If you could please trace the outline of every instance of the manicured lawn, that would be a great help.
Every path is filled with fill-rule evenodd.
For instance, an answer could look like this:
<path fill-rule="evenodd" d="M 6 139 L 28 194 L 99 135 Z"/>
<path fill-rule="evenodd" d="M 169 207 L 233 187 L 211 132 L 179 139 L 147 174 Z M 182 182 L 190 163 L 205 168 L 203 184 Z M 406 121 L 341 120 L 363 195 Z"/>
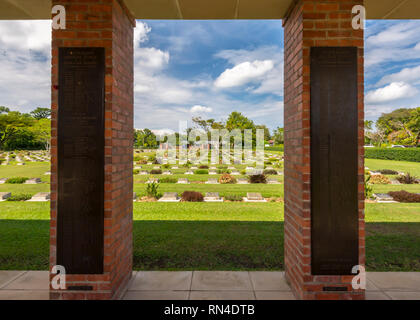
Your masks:
<path fill-rule="evenodd" d="M 42 181 L 49 182 L 50 180 L 50 176 L 44 174 L 50 170 L 50 164 L 47 162 L 27 162 L 25 165 L 21 166 L 11 164 L 6 166 L 0 165 L 0 178 L 20 177 L 35 178 L 41 178 Z"/>
<path fill-rule="evenodd" d="M 413 175 L 420 177 L 420 163 L 418 162 L 396 161 L 391 160 L 371 159 L 365 159 L 365 166 L 372 170 L 390 169 L 395 170 L 401 172 L 408 172 Z"/>
<path fill-rule="evenodd" d="M 153 270 L 283 270 L 283 203 L 155 203 L 144 203 L 136 202 L 134 206 L 134 269 Z M 420 204 L 366 204 L 366 245 L 367 269 L 371 271 L 420 271 Z M 49 234 L 49 203 L 1 202 L 0 207 L 0 269 L 48 269 Z"/>

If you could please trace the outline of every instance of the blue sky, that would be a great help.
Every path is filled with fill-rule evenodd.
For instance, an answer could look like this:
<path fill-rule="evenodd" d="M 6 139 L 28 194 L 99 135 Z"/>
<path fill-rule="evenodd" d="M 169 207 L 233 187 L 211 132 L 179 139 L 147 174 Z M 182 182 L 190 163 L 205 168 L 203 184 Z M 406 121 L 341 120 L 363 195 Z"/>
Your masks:
<path fill-rule="evenodd" d="M 280 21 L 237 21 L 138 21 L 135 33 L 135 127 L 159 130 L 177 129 L 179 120 L 190 120 L 192 116 L 201 116 L 206 118 L 225 119 L 231 111 L 239 110 L 259 124 L 265 124 L 270 128 L 283 125 L 283 30 Z M 388 112 L 401 107 L 418 107 L 420 99 L 420 21 L 368 21 L 366 30 L 365 81 L 365 111 L 367 119 L 374 120 L 383 112 Z M 0 21 L 0 104 L 16 110 L 27 112 L 38 106 L 50 106 L 50 21 Z"/>

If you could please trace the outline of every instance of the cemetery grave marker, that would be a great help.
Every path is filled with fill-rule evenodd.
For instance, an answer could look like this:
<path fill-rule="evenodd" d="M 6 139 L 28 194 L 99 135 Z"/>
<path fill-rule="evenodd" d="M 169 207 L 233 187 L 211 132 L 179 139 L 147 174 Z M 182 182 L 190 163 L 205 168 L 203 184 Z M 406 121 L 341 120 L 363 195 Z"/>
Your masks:
<path fill-rule="evenodd" d="M 50 199 L 50 193 L 48 192 L 41 192 L 36 194 L 29 200 L 27 201 L 34 202 L 40 202 L 49 201 Z"/>
<path fill-rule="evenodd" d="M 9 192 L 0 192 L 0 201 L 5 201 L 9 198 L 11 197 L 11 193 Z"/>
<path fill-rule="evenodd" d="M 162 202 L 179 202 L 180 200 L 177 193 L 175 192 L 165 192 L 163 196 L 157 201 Z"/>

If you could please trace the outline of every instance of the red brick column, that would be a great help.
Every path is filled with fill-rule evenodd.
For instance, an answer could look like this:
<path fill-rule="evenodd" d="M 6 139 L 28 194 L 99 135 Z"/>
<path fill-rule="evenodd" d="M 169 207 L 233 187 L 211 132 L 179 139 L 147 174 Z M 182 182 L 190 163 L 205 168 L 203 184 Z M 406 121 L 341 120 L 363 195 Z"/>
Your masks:
<path fill-rule="evenodd" d="M 105 89 L 105 147 L 104 224 L 104 273 L 96 275 L 67 275 L 67 286 L 92 286 L 94 290 L 88 291 L 51 290 L 50 296 L 54 299 L 110 299 L 118 297 L 130 279 L 132 272 L 132 220 L 133 204 L 132 200 L 133 184 L 132 174 L 133 142 L 132 136 L 133 128 L 133 29 L 136 23 L 121 0 L 53 0 L 51 5 L 65 5 L 67 17 L 66 30 L 52 30 L 52 102 L 51 199 L 50 265 L 50 270 L 56 264 L 57 214 L 57 179 L 57 129 L 58 91 L 58 48 L 63 47 L 104 47 L 106 62 Z"/>
<path fill-rule="evenodd" d="M 358 131 L 359 171 L 359 264 L 364 266 L 365 260 L 364 219 L 364 156 L 363 152 L 364 90 L 364 79 L 363 70 L 364 49 L 363 30 L 354 30 L 351 25 L 353 5 L 363 5 L 363 0 L 296 0 L 289 10 L 288 15 L 283 22 L 285 39 L 284 96 L 285 150 L 285 264 L 286 276 L 296 296 L 301 299 L 364 299 L 364 291 L 353 291 L 351 284 L 352 276 L 313 276 L 311 272 L 311 238 L 310 135 L 310 48 L 316 46 L 324 47 L 353 46 L 358 47 L 358 119 L 359 127 Z M 326 286 L 344 286 L 348 287 L 348 292 L 330 292 L 322 290 Z"/>

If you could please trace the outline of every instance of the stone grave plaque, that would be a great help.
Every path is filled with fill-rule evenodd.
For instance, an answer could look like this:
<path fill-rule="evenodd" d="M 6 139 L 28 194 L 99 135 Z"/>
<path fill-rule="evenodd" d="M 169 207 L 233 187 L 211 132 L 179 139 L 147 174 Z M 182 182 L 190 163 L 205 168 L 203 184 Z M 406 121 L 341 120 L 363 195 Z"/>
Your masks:
<path fill-rule="evenodd" d="M 9 192 L 0 192 L 0 201 L 4 201 L 11 197 L 11 193 Z"/>
<path fill-rule="evenodd" d="M 0 180 L 0 184 L 4 184 L 7 180 L 6 178 L 1 178 Z"/>
<path fill-rule="evenodd" d="M 48 192 L 41 192 L 36 194 L 28 201 L 46 201 L 50 200 L 50 193 Z"/>
<path fill-rule="evenodd" d="M 311 269 L 313 275 L 351 275 L 352 267 L 359 263 L 358 208 L 358 86 L 357 63 L 358 55 L 356 47 L 311 47 L 311 54 L 310 100 L 311 146 L 310 150 L 311 184 Z"/>
<path fill-rule="evenodd" d="M 41 183 L 41 179 L 39 178 L 32 178 L 27 180 L 26 179 L 25 184 L 37 184 Z"/>
<path fill-rule="evenodd" d="M 249 183 L 247 179 L 237 179 L 237 183 L 240 184 L 248 184 Z"/>
<path fill-rule="evenodd" d="M 255 200 L 260 201 L 264 200 L 264 199 L 260 193 L 247 193 L 247 199 L 250 200 Z"/>
<path fill-rule="evenodd" d="M 59 48 L 58 103 L 58 162 L 57 237 L 57 264 L 65 266 L 67 274 L 103 274 L 104 203 L 104 144 L 105 48 L 82 47 L 76 48 Z"/>
<path fill-rule="evenodd" d="M 182 184 L 188 184 L 189 182 L 189 180 L 185 178 L 179 178 L 177 183 Z"/>
<path fill-rule="evenodd" d="M 165 192 L 163 196 L 159 199 L 159 201 L 164 202 L 178 202 L 180 200 L 177 193 L 175 192 Z"/>
<path fill-rule="evenodd" d="M 209 180 L 205 183 L 210 184 L 218 184 L 218 180 L 216 179 L 207 179 Z"/>

